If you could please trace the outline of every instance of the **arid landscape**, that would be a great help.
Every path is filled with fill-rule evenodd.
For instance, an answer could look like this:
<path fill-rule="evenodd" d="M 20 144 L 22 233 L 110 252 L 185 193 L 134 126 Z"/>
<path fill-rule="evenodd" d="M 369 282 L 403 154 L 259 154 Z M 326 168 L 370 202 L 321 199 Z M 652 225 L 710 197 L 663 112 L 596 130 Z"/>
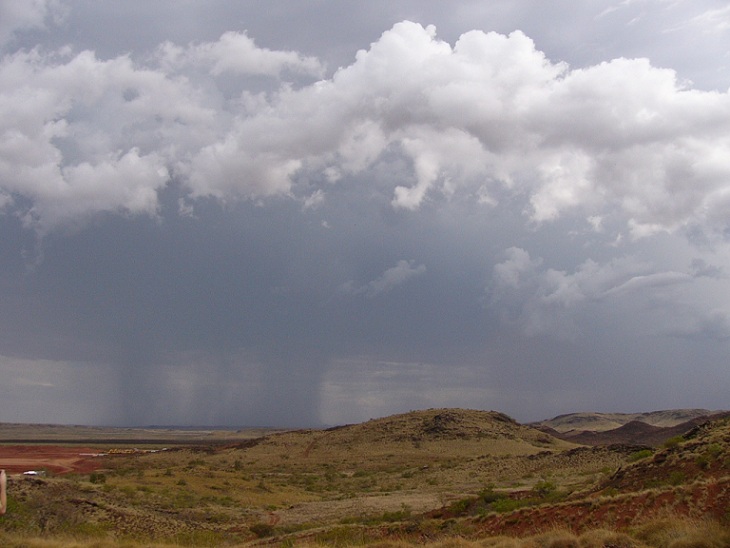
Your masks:
<path fill-rule="evenodd" d="M 123 0 L 0 0 L 0 548 L 281 547 L 730 548 L 730 1 L 716 0 L 398 0 Z"/>
<path fill-rule="evenodd" d="M 264 431 L 121 429 L 1 424 L 0 466 L 8 472 L 7 513 L 0 518 L 1 546 L 86 546 L 367 545 L 429 544 L 447 546 L 727 547 L 730 541 L 730 421 L 724 414 L 701 410 L 682 410 L 641 416 L 578 414 L 524 426 L 502 413 L 456 409 L 430 409 L 323 430 Z M 649 426 L 647 441 L 641 444 L 642 425 Z"/>

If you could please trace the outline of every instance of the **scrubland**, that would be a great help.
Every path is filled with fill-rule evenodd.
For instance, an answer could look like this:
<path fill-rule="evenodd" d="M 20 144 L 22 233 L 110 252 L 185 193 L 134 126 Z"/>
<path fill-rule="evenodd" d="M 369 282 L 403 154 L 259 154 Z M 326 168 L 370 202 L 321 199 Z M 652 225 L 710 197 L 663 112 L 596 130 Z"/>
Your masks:
<path fill-rule="evenodd" d="M 494 412 L 442 409 L 415 412 L 333 429 L 269 433 L 259 438 L 222 443 L 172 447 L 162 452 L 101 456 L 94 472 L 36 477 L 11 476 L 8 486 L 8 512 L 0 518 L 0 547 L 199 546 L 347 546 L 351 545 L 472 547 L 730 547 L 730 421 L 716 420 L 658 448 L 630 445 L 587 447 L 565 442 Z"/>

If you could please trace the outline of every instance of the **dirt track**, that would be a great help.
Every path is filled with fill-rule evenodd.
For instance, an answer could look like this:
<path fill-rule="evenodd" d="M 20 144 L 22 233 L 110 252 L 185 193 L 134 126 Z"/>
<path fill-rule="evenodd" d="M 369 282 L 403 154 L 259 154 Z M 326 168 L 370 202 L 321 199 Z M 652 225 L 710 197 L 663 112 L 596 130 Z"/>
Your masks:
<path fill-rule="evenodd" d="M 56 474 L 63 474 L 72 472 L 81 473 L 88 473 L 102 467 L 104 463 L 104 457 L 95 457 L 100 451 L 92 448 L 70 447 L 42 445 L 0 445 L 0 469 L 4 469 L 9 473 L 21 473 L 32 470 L 44 470 Z"/>

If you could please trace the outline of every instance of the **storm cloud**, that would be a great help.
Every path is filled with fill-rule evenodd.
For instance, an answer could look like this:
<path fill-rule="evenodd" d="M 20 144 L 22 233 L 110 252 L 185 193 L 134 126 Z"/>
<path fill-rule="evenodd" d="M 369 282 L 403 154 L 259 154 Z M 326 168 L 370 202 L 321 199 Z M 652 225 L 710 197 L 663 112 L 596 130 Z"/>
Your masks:
<path fill-rule="evenodd" d="M 3 2 L 0 32 L 0 293 L 4 302 L 0 315 L 0 420 L 151 424 L 301 425 L 346 422 L 413 408 L 447 405 L 498 409 L 525 421 L 581 409 L 643 411 L 663 407 L 725 408 L 729 379 L 725 367 L 730 331 L 728 219 L 730 215 L 730 97 L 727 80 L 718 85 L 723 59 L 705 55 L 701 64 L 669 48 L 665 34 L 696 43 L 700 30 L 705 53 L 718 51 L 718 37 L 728 37 L 728 13 L 713 3 L 602 1 L 588 9 L 556 4 L 539 21 L 526 2 L 497 3 L 488 8 L 464 1 L 449 15 L 427 1 L 382 9 L 345 4 L 363 14 L 358 25 L 340 3 L 310 4 L 307 9 L 274 2 L 274 16 L 255 3 L 214 2 L 195 30 L 188 23 L 200 13 L 192 2 L 162 24 L 159 17 L 132 24 L 143 5 L 132 2 L 118 13 L 87 2 Z M 573 29 L 572 41 L 544 32 L 548 21 Z M 93 19 L 118 22 L 104 38 L 89 30 Z M 296 15 L 312 29 L 327 26 L 325 34 L 302 35 Z M 609 28 L 627 36 L 621 47 L 603 35 Z M 134 47 L 120 43 L 128 34 L 140 36 Z"/>

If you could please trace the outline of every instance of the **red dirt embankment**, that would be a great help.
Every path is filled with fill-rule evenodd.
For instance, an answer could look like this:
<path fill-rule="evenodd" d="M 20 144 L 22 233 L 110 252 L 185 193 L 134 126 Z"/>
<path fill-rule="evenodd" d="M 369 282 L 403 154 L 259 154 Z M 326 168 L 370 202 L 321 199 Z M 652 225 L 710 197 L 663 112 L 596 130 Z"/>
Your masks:
<path fill-rule="evenodd" d="M 93 456 L 100 454 L 99 450 L 88 448 L 41 445 L 0 445 L 0 469 L 5 469 L 7 473 L 21 473 L 33 470 L 44 470 L 56 474 L 63 474 L 72 472 L 79 473 L 90 473 L 102 467 L 103 463 L 103 457 Z"/>

